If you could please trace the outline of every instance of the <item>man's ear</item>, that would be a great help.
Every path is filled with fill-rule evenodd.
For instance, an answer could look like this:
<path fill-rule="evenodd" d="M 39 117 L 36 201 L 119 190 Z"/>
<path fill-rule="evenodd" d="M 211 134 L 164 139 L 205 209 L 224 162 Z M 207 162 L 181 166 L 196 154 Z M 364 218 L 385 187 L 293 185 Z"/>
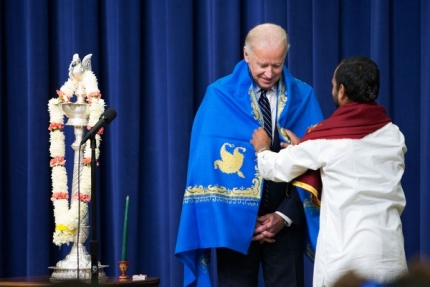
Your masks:
<path fill-rule="evenodd" d="M 339 94 L 338 92 L 339 99 L 338 97 L 339 102 L 342 105 L 350 102 L 350 100 L 346 92 L 346 89 L 344 85 L 342 84 L 340 84 L 339 89 Z"/>
<path fill-rule="evenodd" d="M 339 85 L 339 90 L 338 90 L 340 97 L 340 99 L 344 99 L 347 98 L 345 86 L 342 84 Z"/>
<path fill-rule="evenodd" d="M 247 63 L 249 62 L 249 56 L 247 52 L 245 47 L 243 47 L 243 52 L 244 58 Z"/>

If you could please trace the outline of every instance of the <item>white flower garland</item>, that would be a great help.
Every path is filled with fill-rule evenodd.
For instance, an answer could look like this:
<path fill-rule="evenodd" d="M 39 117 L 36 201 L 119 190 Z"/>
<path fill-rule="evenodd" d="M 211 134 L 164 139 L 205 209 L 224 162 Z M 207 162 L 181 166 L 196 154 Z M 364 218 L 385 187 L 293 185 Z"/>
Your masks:
<path fill-rule="evenodd" d="M 65 165 L 65 136 L 63 132 L 64 124 L 64 116 L 60 104 L 69 102 L 79 84 L 77 80 L 73 78 L 69 78 L 59 91 L 57 90 L 58 98 L 50 99 L 48 103 L 48 109 L 50 116 L 50 152 L 51 158 L 50 165 L 52 168 L 51 174 L 52 184 L 52 195 L 51 200 L 53 201 L 55 222 L 56 226 L 53 236 L 53 243 L 59 246 L 73 242 L 77 228 L 79 219 L 82 219 L 88 213 L 88 203 L 91 199 L 91 149 L 90 144 L 85 144 L 82 163 L 84 166 L 82 170 L 80 185 L 79 199 L 77 194 L 72 198 L 69 209 L 69 202 L 67 173 Z M 101 97 L 96 78 L 92 71 L 86 70 L 83 74 L 82 81 L 86 91 L 86 100 L 90 104 L 89 109 L 88 130 L 90 130 L 98 121 L 104 111 L 105 103 Z M 99 149 L 103 128 L 99 132 L 95 137 L 96 143 L 95 155 L 97 160 L 100 154 Z M 78 200 L 81 201 L 80 208 L 80 215 L 78 215 Z"/>

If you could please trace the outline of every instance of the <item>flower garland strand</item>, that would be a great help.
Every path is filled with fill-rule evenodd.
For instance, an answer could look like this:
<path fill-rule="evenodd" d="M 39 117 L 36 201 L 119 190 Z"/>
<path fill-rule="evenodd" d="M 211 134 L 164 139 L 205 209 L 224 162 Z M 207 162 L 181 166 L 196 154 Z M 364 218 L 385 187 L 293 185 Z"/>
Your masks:
<path fill-rule="evenodd" d="M 53 201 L 55 223 L 56 227 L 53 236 L 53 243 L 59 246 L 73 242 L 78 225 L 79 215 L 81 219 L 88 213 L 88 204 L 91 199 L 91 149 L 90 144 L 85 144 L 83 156 L 83 165 L 81 176 L 80 197 L 72 198 L 69 209 L 69 199 L 67 173 L 65 165 L 65 136 L 63 131 L 64 125 L 64 116 L 60 104 L 69 102 L 79 84 L 77 80 L 73 78 L 69 78 L 67 82 L 57 91 L 58 97 L 49 100 L 48 105 L 48 109 L 50 116 L 50 123 L 49 127 L 50 135 L 50 154 L 51 158 L 50 163 L 51 168 L 52 192 L 51 200 Z M 97 122 L 104 111 L 105 103 L 101 97 L 96 78 L 92 71 L 86 70 L 83 75 L 82 81 L 86 91 L 86 99 L 89 105 L 89 116 L 87 129 L 90 130 Z M 95 137 L 96 143 L 96 147 L 95 152 L 97 161 L 100 155 L 99 148 L 103 131 L 102 128 Z M 80 213 L 78 215 L 78 200 L 81 200 Z"/>

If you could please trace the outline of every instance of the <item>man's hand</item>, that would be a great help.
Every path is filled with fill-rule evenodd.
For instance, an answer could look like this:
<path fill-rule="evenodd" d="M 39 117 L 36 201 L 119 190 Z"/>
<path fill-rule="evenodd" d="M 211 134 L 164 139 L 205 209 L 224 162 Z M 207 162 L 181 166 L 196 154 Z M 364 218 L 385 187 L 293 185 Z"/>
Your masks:
<path fill-rule="evenodd" d="M 259 127 L 261 128 L 255 129 L 251 139 L 250 142 L 253 146 L 256 152 L 260 151 L 261 149 L 266 148 L 270 150 L 271 143 L 271 139 L 269 137 L 267 133 L 264 129 L 264 128 Z"/>
<path fill-rule="evenodd" d="M 283 218 L 279 215 L 275 213 L 271 213 L 257 218 L 257 222 L 254 231 L 254 235 L 252 239 L 254 241 L 260 241 L 260 243 L 266 242 L 271 243 L 275 242 L 273 237 L 285 226 Z"/>
<path fill-rule="evenodd" d="M 289 138 L 292 145 L 296 145 L 300 143 L 300 138 L 299 138 L 291 131 L 287 129 L 283 129 Z M 281 142 L 281 147 L 285 148 L 289 146 L 290 145 L 284 142 Z"/>

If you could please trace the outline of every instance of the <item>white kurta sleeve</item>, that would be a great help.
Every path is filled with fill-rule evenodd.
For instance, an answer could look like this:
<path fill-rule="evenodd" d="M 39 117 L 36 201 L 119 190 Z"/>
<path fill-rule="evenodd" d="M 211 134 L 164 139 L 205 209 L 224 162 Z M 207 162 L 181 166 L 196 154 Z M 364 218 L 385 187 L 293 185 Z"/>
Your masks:
<path fill-rule="evenodd" d="M 289 182 L 304 173 L 309 169 L 315 170 L 321 167 L 321 163 L 318 162 L 317 141 L 309 141 L 295 146 L 291 145 L 277 153 L 269 151 L 263 151 L 258 154 L 258 167 L 261 174 L 264 178 L 272 181 L 279 182 Z"/>

